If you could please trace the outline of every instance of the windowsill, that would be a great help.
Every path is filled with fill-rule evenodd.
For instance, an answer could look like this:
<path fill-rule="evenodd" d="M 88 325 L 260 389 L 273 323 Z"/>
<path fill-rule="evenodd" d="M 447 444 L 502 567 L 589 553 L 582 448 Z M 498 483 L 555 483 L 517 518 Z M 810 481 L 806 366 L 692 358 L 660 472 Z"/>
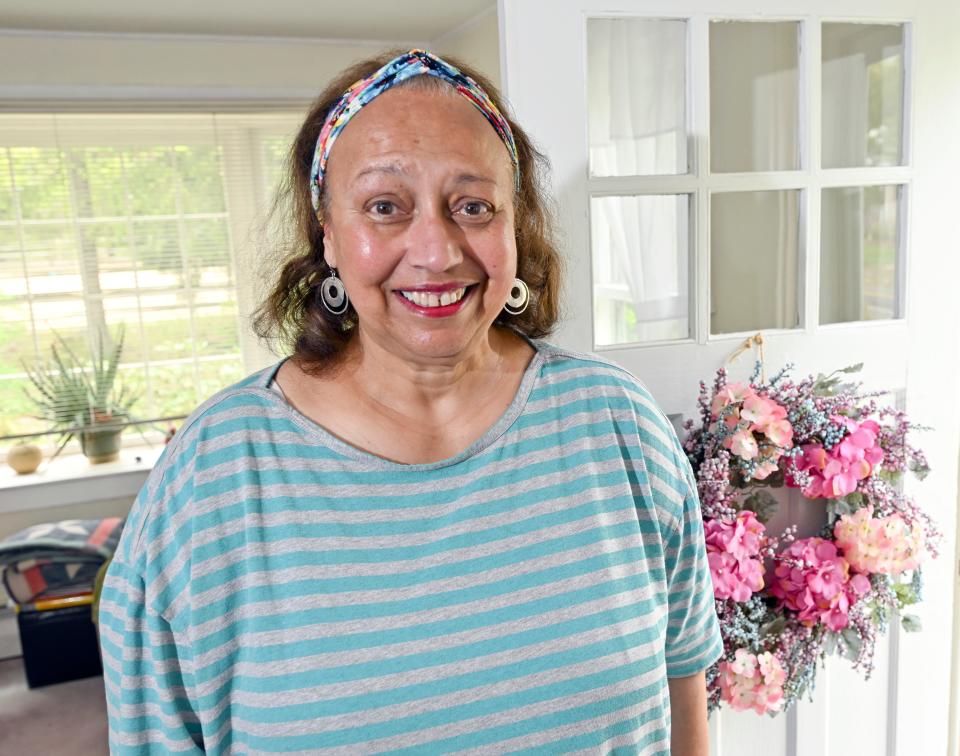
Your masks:
<path fill-rule="evenodd" d="M 37 472 L 20 476 L 5 463 L 0 470 L 0 515 L 10 512 L 38 509 L 102 500 L 130 497 L 132 502 L 165 447 L 160 443 L 152 447 L 134 446 L 121 449 L 119 459 L 113 462 L 92 464 L 81 454 L 64 455 L 49 463 L 45 461 Z"/>

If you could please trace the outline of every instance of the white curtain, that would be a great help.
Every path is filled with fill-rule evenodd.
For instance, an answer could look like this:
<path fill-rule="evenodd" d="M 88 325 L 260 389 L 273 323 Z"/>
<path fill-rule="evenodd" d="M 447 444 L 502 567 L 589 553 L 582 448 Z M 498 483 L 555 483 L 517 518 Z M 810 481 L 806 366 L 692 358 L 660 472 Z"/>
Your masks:
<path fill-rule="evenodd" d="M 591 173 L 596 176 L 670 174 L 687 172 L 685 113 L 685 22 L 638 19 L 591 19 L 588 26 L 589 125 Z M 617 285 L 626 285 L 628 299 L 637 315 L 636 338 L 671 338 L 687 335 L 688 258 L 686 196 L 600 197 L 592 203 L 594 278 L 600 296 L 616 297 Z"/>
<path fill-rule="evenodd" d="M 846 188 L 838 190 L 825 189 L 821 196 L 822 210 L 820 276 L 820 323 L 847 322 L 861 320 L 863 312 L 863 192 Z M 867 60 L 862 52 L 823 61 L 823 88 L 822 92 L 824 121 L 831 126 L 823 135 L 823 165 L 829 166 L 865 165 L 867 161 L 868 95 Z"/>

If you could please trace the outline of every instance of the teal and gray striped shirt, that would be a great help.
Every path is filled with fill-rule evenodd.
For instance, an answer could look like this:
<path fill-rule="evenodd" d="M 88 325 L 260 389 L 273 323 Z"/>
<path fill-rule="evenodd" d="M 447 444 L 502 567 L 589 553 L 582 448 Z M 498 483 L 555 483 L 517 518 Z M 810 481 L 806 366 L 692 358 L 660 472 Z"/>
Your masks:
<path fill-rule="evenodd" d="M 118 754 L 164 752 L 360 754 L 669 753 L 670 715 L 667 677 L 694 675 L 716 661 L 722 650 L 694 480 L 672 427 L 639 381 L 613 364 L 537 342 L 537 351 L 507 412 L 474 445 L 452 458 L 431 464 L 395 464 L 344 443 L 288 405 L 271 381 L 282 361 L 216 394 L 195 410 L 165 450 L 134 504 L 104 586 L 100 618 L 111 749 Z"/>

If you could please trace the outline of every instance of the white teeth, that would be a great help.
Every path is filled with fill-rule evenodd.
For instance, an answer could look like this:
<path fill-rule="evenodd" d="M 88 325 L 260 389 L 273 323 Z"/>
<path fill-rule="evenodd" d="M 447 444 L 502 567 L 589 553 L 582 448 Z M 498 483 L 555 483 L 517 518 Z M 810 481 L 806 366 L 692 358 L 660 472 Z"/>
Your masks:
<path fill-rule="evenodd" d="M 442 294 L 438 295 L 434 293 L 419 291 L 401 291 L 400 293 L 408 300 L 421 307 L 432 307 L 445 306 L 460 301 L 465 292 L 465 286 L 455 290 L 443 292 Z"/>

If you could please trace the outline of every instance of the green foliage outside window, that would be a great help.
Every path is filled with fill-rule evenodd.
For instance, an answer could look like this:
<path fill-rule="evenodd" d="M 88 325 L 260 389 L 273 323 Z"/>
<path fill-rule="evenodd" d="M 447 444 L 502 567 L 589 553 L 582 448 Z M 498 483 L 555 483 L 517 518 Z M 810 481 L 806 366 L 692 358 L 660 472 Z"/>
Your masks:
<path fill-rule="evenodd" d="M 60 150 L 52 147 L 0 146 L 0 344 L 0 436 L 47 430 L 48 422 L 34 418 L 37 410 L 24 389 L 29 383 L 24 367 L 49 354 L 54 328 L 62 339 L 61 351 L 87 354 L 98 322 L 110 327 L 126 323 L 127 344 L 116 372 L 131 392 L 130 414 L 140 418 L 188 414 L 202 400 L 246 374 L 240 354 L 240 336 L 221 150 L 214 144 L 70 147 Z M 286 144 L 269 144 L 265 158 L 285 151 Z"/>

